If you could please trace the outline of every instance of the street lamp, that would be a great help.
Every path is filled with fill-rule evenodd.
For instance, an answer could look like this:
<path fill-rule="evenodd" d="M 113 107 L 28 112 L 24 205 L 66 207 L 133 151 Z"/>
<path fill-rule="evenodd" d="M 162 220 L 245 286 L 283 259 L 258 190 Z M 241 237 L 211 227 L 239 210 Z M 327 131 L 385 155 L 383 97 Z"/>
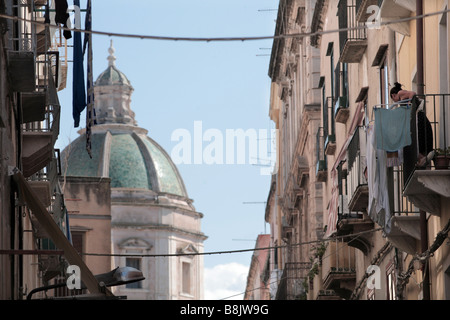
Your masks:
<path fill-rule="evenodd" d="M 95 276 L 101 287 L 110 287 L 141 281 L 145 279 L 142 272 L 135 268 L 126 266 L 128 267 L 118 267 L 109 272 L 101 274 Z M 31 300 L 33 294 L 42 291 L 46 291 L 52 289 L 59 288 L 67 286 L 67 282 L 60 283 L 36 288 L 30 291 L 30 292 L 27 296 L 27 300 Z M 79 295 L 64 297 L 59 297 L 54 299 L 100 299 L 105 298 L 104 295 L 91 295 Z M 81 282 L 81 289 L 86 289 L 87 287 Z"/>

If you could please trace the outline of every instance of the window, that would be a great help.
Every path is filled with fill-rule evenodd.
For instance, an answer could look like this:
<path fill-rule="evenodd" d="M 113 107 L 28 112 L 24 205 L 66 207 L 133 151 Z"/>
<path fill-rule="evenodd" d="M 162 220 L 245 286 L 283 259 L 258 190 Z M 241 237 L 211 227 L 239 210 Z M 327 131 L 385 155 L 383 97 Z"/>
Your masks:
<path fill-rule="evenodd" d="M 182 262 L 182 292 L 186 294 L 191 294 L 191 264 L 187 262 Z"/>
<path fill-rule="evenodd" d="M 339 92 L 339 79 L 340 69 L 339 62 L 335 69 L 334 54 L 334 45 L 332 42 L 328 44 L 327 54 L 330 58 L 330 72 L 331 80 L 330 78 L 331 88 L 331 98 L 330 104 L 331 102 L 331 109 L 327 102 L 324 106 L 326 109 L 327 117 L 327 121 L 329 117 L 331 127 L 328 126 L 328 121 L 326 127 L 324 123 L 324 135 L 326 139 L 330 135 L 335 135 L 335 125 L 334 114 L 332 106 L 333 106 L 337 98 L 336 93 Z"/>
<path fill-rule="evenodd" d="M 79 232 L 72 232 L 72 244 L 78 253 L 80 253 L 82 252 L 83 244 L 83 233 Z"/>
<path fill-rule="evenodd" d="M 71 235 L 72 245 L 78 253 L 82 253 L 84 250 L 85 236 L 85 232 L 81 231 L 71 231 Z M 83 256 L 82 255 L 84 261 L 84 254 Z"/>
<path fill-rule="evenodd" d="M 338 80 L 336 95 L 336 99 L 342 96 L 347 97 L 348 95 L 349 88 L 348 79 L 348 64 L 346 63 L 339 63 L 339 66 L 336 68 L 340 71 L 337 75 L 338 77 L 337 82 Z"/>
<path fill-rule="evenodd" d="M 379 78 L 380 90 L 379 92 L 380 104 L 389 104 L 389 89 L 388 68 L 386 58 L 387 54 L 388 46 L 387 44 L 380 46 L 376 54 L 371 67 L 377 67 L 379 70 Z"/>
<path fill-rule="evenodd" d="M 138 270 L 141 270 L 141 258 L 126 258 L 126 266 L 134 268 Z M 126 288 L 131 289 L 141 289 L 142 287 L 142 281 L 137 281 L 139 282 L 135 282 L 126 284 Z"/>
<path fill-rule="evenodd" d="M 388 73 L 388 69 L 385 58 L 380 66 L 380 98 L 381 104 L 388 105 L 389 103 L 389 86 Z"/>
<path fill-rule="evenodd" d="M 387 267 L 386 270 L 387 280 L 387 300 L 396 300 L 396 285 L 395 272 L 394 263 L 390 263 Z"/>

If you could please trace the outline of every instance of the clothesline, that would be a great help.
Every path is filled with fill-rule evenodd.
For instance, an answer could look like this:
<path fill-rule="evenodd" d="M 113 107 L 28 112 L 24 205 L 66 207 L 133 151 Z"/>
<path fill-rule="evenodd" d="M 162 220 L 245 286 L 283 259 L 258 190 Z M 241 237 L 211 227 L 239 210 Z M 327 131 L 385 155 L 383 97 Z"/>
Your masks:
<path fill-rule="evenodd" d="M 367 114 L 368 110 L 366 108 L 366 128 L 368 124 L 374 121 L 373 116 L 373 111 L 378 108 L 379 109 L 381 108 L 386 109 L 393 110 L 399 107 L 405 107 L 409 108 L 411 107 L 410 102 L 413 100 L 411 99 L 406 99 L 390 104 L 378 104 L 373 106 L 371 110 L 370 117 Z"/>

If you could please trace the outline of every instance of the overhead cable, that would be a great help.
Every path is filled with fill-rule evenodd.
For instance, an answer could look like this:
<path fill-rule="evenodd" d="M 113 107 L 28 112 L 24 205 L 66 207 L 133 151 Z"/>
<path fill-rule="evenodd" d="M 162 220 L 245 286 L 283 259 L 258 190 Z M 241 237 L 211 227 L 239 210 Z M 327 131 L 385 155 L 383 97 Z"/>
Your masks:
<path fill-rule="evenodd" d="M 287 34 L 268 36 L 253 36 L 231 37 L 192 37 L 170 36 L 145 35 L 141 34 L 131 34 L 111 32 L 80 29 L 54 25 L 43 22 L 4 14 L 0 14 L 0 18 L 2 18 L 17 21 L 29 22 L 29 23 L 52 27 L 67 31 L 71 31 L 112 37 L 133 38 L 144 40 L 180 41 L 201 42 L 216 42 L 245 41 L 266 40 L 288 38 L 301 38 L 314 36 L 332 33 L 343 32 L 362 29 L 368 29 L 376 27 L 411 21 L 425 18 L 450 12 L 450 8 L 445 10 L 438 11 L 417 16 L 396 19 L 389 21 L 382 21 L 373 25 L 369 23 L 360 26 L 345 28 L 312 32 Z"/>
<path fill-rule="evenodd" d="M 203 252 L 184 253 L 162 254 L 150 254 L 128 253 L 120 254 L 122 253 L 113 253 L 109 254 L 105 253 L 81 253 L 81 255 L 92 256 L 98 256 L 131 257 L 166 257 L 189 256 L 211 255 L 228 254 L 250 252 L 275 249 L 282 248 L 288 248 L 310 244 L 318 243 L 322 243 L 328 241 L 334 241 L 342 238 L 356 237 L 366 233 L 370 233 L 382 230 L 382 228 L 373 229 L 357 233 L 341 236 L 332 237 L 324 239 L 307 241 L 293 244 L 286 245 L 272 246 L 247 249 L 229 250 L 225 251 Z"/>

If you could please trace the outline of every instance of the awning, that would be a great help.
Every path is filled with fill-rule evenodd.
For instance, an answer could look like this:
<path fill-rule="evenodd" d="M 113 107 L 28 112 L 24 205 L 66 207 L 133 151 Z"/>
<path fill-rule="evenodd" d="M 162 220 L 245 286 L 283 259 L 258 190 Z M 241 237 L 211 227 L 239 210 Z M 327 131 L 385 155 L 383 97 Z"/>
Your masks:
<path fill-rule="evenodd" d="M 90 270 L 84 262 L 79 254 L 72 245 L 47 210 L 20 171 L 15 167 L 11 173 L 11 174 L 27 205 L 39 223 L 46 231 L 58 249 L 63 250 L 65 258 L 72 265 L 77 265 L 80 269 L 82 281 L 91 294 L 104 294 L 108 296 L 114 296 L 106 287 L 101 287 L 99 283 Z"/>

